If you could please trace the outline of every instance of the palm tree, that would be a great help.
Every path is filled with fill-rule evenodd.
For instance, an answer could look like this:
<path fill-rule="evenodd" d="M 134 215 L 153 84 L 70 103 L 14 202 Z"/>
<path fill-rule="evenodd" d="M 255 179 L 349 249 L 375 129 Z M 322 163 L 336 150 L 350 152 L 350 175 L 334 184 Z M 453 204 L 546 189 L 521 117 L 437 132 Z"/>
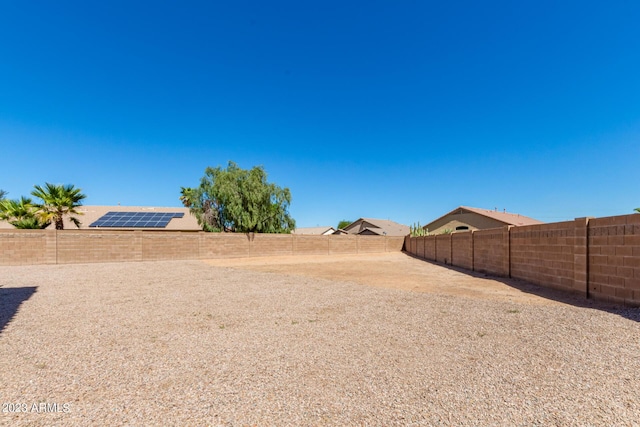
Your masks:
<path fill-rule="evenodd" d="M 0 201 L 4 200 L 5 197 L 8 193 L 5 191 L 1 189 L 0 190 Z"/>
<path fill-rule="evenodd" d="M 44 203 L 34 205 L 39 209 L 42 220 L 55 223 L 56 230 L 60 230 L 64 229 L 63 218 L 66 215 L 77 215 L 82 214 L 75 209 L 83 204 L 80 201 L 87 197 L 77 188 L 72 185 L 56 185 L 45 182 L 45 188 L 35 185 L 32 195 L 41 199 Z M 79 228 L 81 223 L 77 218 L 70 216 L 69 219 Z"/>
<path fill-rule="evenodd" d="M 22 197 L 18 200 L 0 200 L 0 220 L 5 220 L 18 229 L 45 229 L 50 223 L 50 222 L 42 220 L 38 214 L 38 208 L 35 206 L 30 198 Z"/>

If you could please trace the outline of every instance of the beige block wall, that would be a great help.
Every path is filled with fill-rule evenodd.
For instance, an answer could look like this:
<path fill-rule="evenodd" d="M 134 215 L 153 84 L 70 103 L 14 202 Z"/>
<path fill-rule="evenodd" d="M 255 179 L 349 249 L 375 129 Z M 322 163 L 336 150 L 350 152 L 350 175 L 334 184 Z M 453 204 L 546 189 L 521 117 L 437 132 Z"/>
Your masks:
<path fill-rule="evenodd" d="M 405 237 L 371 236 L 299 236 L 288 234 L 241 234 L 169 231 L 115 230 L 0 230 L 0 265 L 75 263 L 162 260 L 179 260 L 260 256 L 345 254 L 388 252 L 398 252 L 402 250 Z"/>
<path fill-rule="evenodd" d="M 640 307 L 640 213 L 630 215 L 602 218 L 578 218 L 573 221 L 517 227 L 509 226 L 493 229 L 453 234 L 449 236 L 432 236 L 408 238 L 405 245 L 407 252 L 419 257 L 444 263 L 446 253 L 450 253 L 453 265 L 495 275 L 516 278 L 540 285 L 579 293 L 592 298 Z M 450 237 L 451 247 L 447 246 L 447 237 Z"/>
<path fill-rule="evenodd" d="M 293 241 L 294 235 L 274 234 L 264 234 L 257 233 L 249 235 L 251 243 L 250 248 L 250 256 L 280 256 L 293 255 Z M 318 243 L 323 242 L 319 238 Z M 323 236 L 315 236 L 322 238 Z"/>
<path fill-rule="evenodd" d="M 96 232 L 88 230 L 63 230 L 54 232 L 57 237 L 57 264 L 78 263 L 109 262 L 124 261 L 142 261 L 142 235 L 133 231 L 113 231 L 109 230 Z"/>
<path fill-rule="evenodd" d="M 505 264 L 509 262 L 505 257 L 504 236 L 504 232 L 503 228 L 496 228 L 494 229 L 482 230 L 474 231 L 473 242 L 474 260 L 473 262 L 475 271 L 503 276 L 508 276 L 508 269 L 505 270 Z"/>
<path fill-rule="evenodd" d="M 373 253 L 386 252 L 385 239 L 368 239 L 364 236 L 360 236 L 358 240 L 358 249 L 357 253 Z M 374 236 L 365 236 L 368 237 L 376 237 Z"/>
<path fill-rule="evenodd" d="M 0 232 L 0 265 L 48 264 L 56 263 L 56 236 L 55 231 L 2 229 Z"/>
<path fill-rule="evenodd" d="M 575 221 L 528 226 L 515 227 L 511 231 L 511 277 L 522 279 L 532 283 L 570 291 L 574 290 L 574 235 Z"/>
<path fill-rule="evenodd" d="M 142 235 L 142 260 L 156 260 L 199 259 L 200 243 L 197 232 L 184 232 L 158 231 L 147 233 L 140 231 Z"/>
<path fill-rule="evenodd" d="M 432 236 L 425 236 L 424 239 L 425 244 L 424 253 L 423 257 L 426 259 L 435 261 L 436 259 L 436 236 L 434 235 Z"/>
<path fill-rule="evenodd" d="M 414 239 L 415 243 L 415 248 L 413 252 L 411 253 L 415 256 L 419 256 L 417 257 L 425 258 L 424 254 L 425 252 L 425 236 L 422 237 L 419 237 Z"/>
<path fill-rule="evenodd" d="M 588 271 L 589 295 L 599 299 L 630 304 L 640 303 L 640 214 L 594 219 L 590 219 L 588 227 Z"/>
<path fill-rule="evenodd" d="M 325 255 L 330 253 L 330 243 L 331 235 L 321 236 L 293 235 L 293 253 L 300 255 Z"/>
<path fill-rule="evenodd" d="M 384 236 L 385 248 L 385 252 L 399 252 L 403 250 L 404 244 L 404 236 Z M 338 236 L 334 236 L 337 238 Z"/>
<path fill-rule="evenodd" d="M 460 233 L 454 233 L 451 235 L 452 253 L 452 265 L 458 266 L 466 269 L 473 270 L 473 239 L 474 233 L 470 232 L 462 232 Z"/>
<path fill-rule="evenodd" d="M 445 235 L 435 235 L 436 256 L 435 257 L 436 261 L 446 264 L 451 264 L 452 255 L 451 250 L 451 234 Z"/>
<path fill-rule="evenodd" d="M 248 236 L 244 234 L 233 234 L 211 233 L 199 232 L 200 248 L 199 258 L 204 259 L 246 257 L 250 256 L 250 249 L 251 243 Z"/>
<path fill-rule="evenodd" d="M 333 235 L 329 237 L 329 248 L 330 254 L 354 254 L 358 252 L 358 241 L 361 237 L 354 235 Z"/>

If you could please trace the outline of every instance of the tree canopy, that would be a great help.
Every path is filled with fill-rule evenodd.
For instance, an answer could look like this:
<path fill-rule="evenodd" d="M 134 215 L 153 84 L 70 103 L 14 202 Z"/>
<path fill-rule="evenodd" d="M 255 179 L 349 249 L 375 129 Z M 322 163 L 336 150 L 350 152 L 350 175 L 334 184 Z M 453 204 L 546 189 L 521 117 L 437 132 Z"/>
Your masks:
<path fill-rule="evenodd" d="M 38 209 L 33 203 L 31 199 L 23 196 L 19 199 L 13 200 L 4 199 L 0 200 L 0 220 L 5 220 L 18 229 L 45 229 L 50 223 L 49 221 L 43 220 L 39 214 Z"/>
<path fill-rule="evenodd" d="M 182 187 L 180 199 L 184 205 L 189 208 L 205 231 L 251 232 L 268 233 L 290 233 L 295 227 L 295 222 L 288 211 L 291 200 L 291 194 L 289 188 L 282 188 L 267 181 L 267 174 L 262 166 L 256 166 L 249 170 L 243 169 L 230 160 L 226 169 L 219 167 L 206 169 L 198 187 Z"/>
<path fill-rule="evenodd" d="M 74 185 L 58 185 L 46 183 L 44 187 L 38 185 L 34 186 L 34 189 L 31 194 L 41 199 L 42 203 L 36 204 L 40 216 L 43 221 L 55 223 L 55 227 L 58 231 L 64 229 L 64 225 L 63 220 L 64 216 L 69 215 L 69 219 L 79 228 L 81 223 L 77 218 L 70 215 L 77 215 L 82 214 L 75 209 L 83 204 L 80 202 L 86 197 L 79 188 L 75 188 Z"/>
<path fill-rule="evenodd" d="M 7 192 L 1 189 L 0 190 L 0 201 L 4 200 L 6 195 L 8 194 Z"/>
<path fill-rule="evenodd" d="M 339 229 L 343 229 L 352 223 L 354 221 L 346 220 L 340 220 L 337 227 Z"/>

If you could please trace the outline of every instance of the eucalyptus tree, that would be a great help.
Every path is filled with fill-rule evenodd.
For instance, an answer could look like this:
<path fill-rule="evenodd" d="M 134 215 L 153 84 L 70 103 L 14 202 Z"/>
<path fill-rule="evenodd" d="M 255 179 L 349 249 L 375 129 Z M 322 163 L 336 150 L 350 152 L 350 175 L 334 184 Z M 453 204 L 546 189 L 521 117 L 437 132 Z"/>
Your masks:
<path fill-rule="evenodd" d="M 74 215 L 82 215 L 75 209 L 82 205 L 82 200 L 86 198 L 86 195 L 82 194 L 81 189 L 73 187 L 75 185 L 58 185 L 46 183 L 44 187 L 38 185 L 34 186 L 34 189 L 31 194 L 36 197 L 42 200 L 42 203 L 34 204 L 38 209 L 42 221 L 54 223 L 57 230 L 64 229 L 63 217 L 68 216 L 70 221 L 79 228 L 81 223 Z"/>
<path fill-rule="evenodd" d="M 287 188 L 282 188 L 267 181 L 267 174 L 262 166 L 256 166 L 249 170 L 243 169 L 230 160 L 226 169 L 207 167 L 198 187 L 182 187 L 180 201 L 189 208 L 205 231 L 257 232 L 262 233 L 290 233 L 295 227 L 295 222 L 288 210 L 291 200 L 291 191 Z"/>

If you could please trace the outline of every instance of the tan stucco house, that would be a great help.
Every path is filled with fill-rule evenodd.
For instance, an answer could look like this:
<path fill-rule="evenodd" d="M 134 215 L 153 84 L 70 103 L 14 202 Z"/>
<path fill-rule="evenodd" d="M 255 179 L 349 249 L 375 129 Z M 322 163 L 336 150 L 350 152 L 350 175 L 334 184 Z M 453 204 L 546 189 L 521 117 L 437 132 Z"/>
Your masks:
<path fill-rule="evenodd" d="M 540 224 L 544 222 L 518 214 L 501 211 L 461 206 L 422 227 L 426 229 L 432 234 L 440 234 L 447 230 L 454 232 L 459 231 L 475 230 L 495 228 L 501 227 L 505 225 L 511 225 L 518 226 Z"/>

